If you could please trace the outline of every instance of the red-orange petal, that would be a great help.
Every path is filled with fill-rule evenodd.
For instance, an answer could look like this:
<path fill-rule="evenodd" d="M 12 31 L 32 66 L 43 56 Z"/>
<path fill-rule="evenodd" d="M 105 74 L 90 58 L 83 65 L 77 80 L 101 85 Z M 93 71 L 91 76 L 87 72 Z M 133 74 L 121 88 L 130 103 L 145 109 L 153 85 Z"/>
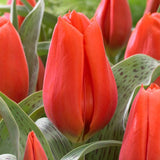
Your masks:
<path fill-rule="evenodd" d="M 23 99 L 28 95 L 29 83 L 29 78 L 28 67 L 25 55 L 21 41 L 19 36 L 17 32 L 9 20 L 8 21 L 5 17 L 1 17 L 0 20 L 0 91 L 7 95 L 10 98 L 17 102 L 21 101 Z"/>
<path fill-rule="evenodd" d="M 160 40 L 160 36 L 157 35 L 160 35 L 160 15 L 159 13 L 155 13 L 153 14 L 145 14 L 140 20 L 137 24 L 136 27 L 131 35 L 131 36 L 127 45 L 127 47 L 125 53 L 125 58 L 127 58 L 133 55 L 141 53 L 145 54 L 154 58 L 160 60 L 160 44 L 159 46 Z"/>
<path fill-rule="evenodd" d="M 46 66 L 44 82 L 43 91 L 43 97 L 45 109 L 47 115 L 52 122 L 66 135 L 73 137 L 78 138 L 83 130 L 84 126 L 82 115 L 81 103 L 82 91 L 83 69 L 84 58 L 83 39 L 83 35 L 74 27 L 65 20 L 59 17 L 58 22 L 55 28 L 52 39 Z"/>
<path fill-rule="evenodd" d="M 48 159 L 44 151 L 44 150 L 41 145 L 39 141 L 33 131 L 29 133 L 28 136 L 26 144 L 26 146 L 24 155 L 24 159 L 22 160 L 48 160 Z"/>
<path fill-rule="evenodd" d="M 133 103 L 130 111 L 126 128 L 125 132 L 121 149 L 120 153 L 119 160 L 145 160 L 146 158 L 146 150 L 148 134 L 148 122 L 149 124 L 148 115 L 148 108 L 149 106 L 148 101 L 149 103 L 148 95 L 142 86 L 135 99 Z"/>
<path fill-rule="evenodd" d="M 103 128 L 110 120 L 116 108 L 117 102 L 117 90 L 115 80 L 110 66 L 105 54 L 102 35 L 101 31 L 96 21 L 97 20 L 93 20 L 86 30 L 84 34 L 85 59 L 86 62 L 87 60 L 90 73 L 92 89 L 93 105 L 93 113 L 89 131 L 89 135 Z"/>

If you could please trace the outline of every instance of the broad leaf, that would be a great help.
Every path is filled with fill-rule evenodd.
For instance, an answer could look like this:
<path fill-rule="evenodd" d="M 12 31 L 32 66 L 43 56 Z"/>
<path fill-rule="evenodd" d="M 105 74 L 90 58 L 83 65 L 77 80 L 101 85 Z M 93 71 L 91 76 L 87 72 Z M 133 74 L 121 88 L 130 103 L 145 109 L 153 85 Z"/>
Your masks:
<path fill-rule="evenodd" d="M 19 105 L 23 110 L 25 113 L 29 115 L 37 109 L 42 106 L 43 106 L 42 93 L 42 91 L 37 91 L 39 92 L 34 92 L 34 93 L 30 95 L 19 103 Z"/>
<path fill-rule="evenodd" d="M 4 155 L 0 155 L 0 160 L 17 160 L 15 156 L 10 154 L 2 154 Z"/>
<path fill-rule="evenodd" d="M 19 129 L 17 125 L 16 121 L 13 116 L 4 100 L 0 97 L 0 114 L 2 117 L 5 123 L 5 124 L 7 127 L 9 134 L 10 138 L 9 142 L 10 140 L 10 148 L 13 148 L 13 154 L 15 154 L 19 159 Z M 3 135 L 0 135 L 0 140 L 1 138 L 0 142 L 3 144 L 4 139 Z M 8 151 L 5 147 L 4 153 L 8 152 Z M 0 149 L 1 150 L 2 150 L 1 146 Z M 3 123 L 2 121 L 1 123 Z"/>
<path fill-rule="evenodd" d="M 97 150 L 101 148 L 107 147 L 118 146 L 120 149 L 121 143 L 120 141 L 109 140 L 107 141 L 101 141 L 90 143 L 83 145 L 80 146 L 76 148 L 63 157 L 61 160 L 79 160 L 81 157 L 81 160 L 84 156 L 85 158 L 85 155 L 95 150 Z M 110 160 L 109 158 L 108 160 Z"/>
<path fill-rule="evenodd" d="M 40 129 L 44 135 L 46 139 L 47 139 L 53 154 L 56 160 L 58 160 L 66 154 L 73 148 L 69 140 L 60 133 L 56 128 L 48 119 L 49 118 L 42 118 L 38 120 L 37 119 L 36 124 Z"/>
<path fill-rule="evenodd" d="M 33 9 L 26 17 L 20 29 L 20 34 L 23 45 L 27 60 L 28 64 L 29 72 L 29 94 L 33 93 L 35 91 L 37 80 L 38 73 L 38 69 L 39 65 L 38 66 L 37 48 L 37 42 L 39 37 L 43 15 L 44 9 L 44 2 L 43 0 L 39 0 L 36 5 Z"/>

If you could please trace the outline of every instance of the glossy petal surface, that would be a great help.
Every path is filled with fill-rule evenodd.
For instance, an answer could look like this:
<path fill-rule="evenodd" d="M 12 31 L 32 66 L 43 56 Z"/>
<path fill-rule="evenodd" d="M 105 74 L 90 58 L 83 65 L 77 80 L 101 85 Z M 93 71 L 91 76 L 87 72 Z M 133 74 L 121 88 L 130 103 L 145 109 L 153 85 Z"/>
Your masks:
<path fill-rule="evenodd" d="M 18 34 L 10 22 L 6 18 L 2 17 L 0 19 L 0 60 L 1 58 L 0 65 L 0 91 L 7 95 L 10 98 L 17 102 L 18 102 L 24 98 L 28 95 L 29 79 L 28 67 L 27 64 L 26 59 L 23 48 L 20 38 Z"/>
<path fill-rule="evenodd" d="M 125 54 L 125 58 L 136 54 L 141 53 L 148 55 L 156 59 L 160 60 L 160 35 L 160 15 L 159 13 L 155 13 L 153 14 L 145 14 L 138 23 L 131 36 L 128 43 Z"/>

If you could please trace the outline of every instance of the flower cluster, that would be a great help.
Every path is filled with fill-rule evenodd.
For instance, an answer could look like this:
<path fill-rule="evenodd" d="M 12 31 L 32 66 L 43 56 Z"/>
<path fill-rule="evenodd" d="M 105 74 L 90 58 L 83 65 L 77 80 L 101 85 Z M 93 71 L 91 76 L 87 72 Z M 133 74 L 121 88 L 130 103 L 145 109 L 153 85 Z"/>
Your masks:
<path fill-rule="evenodd" d="M 4 14 L 0 18 L 0 121 L 0 159 L 12 159 L 37 160 L 58 159 L 65 160 L 70 159 L 75 160 L 83 158 L 88 160 L 95 159 L 144 160 L 156 160 L 160 159 L 159 129 L 160 121 L 159 115 L 160 107 L 160 28 L 160 13 L 157 11 L 160 3 L 160 0 L 148 0 L 142 17 L 138 21 L 136 26 L 132 26 L 132 14 L 130 10 L 130 6 L 127 0 L 102 0 L 96 10 L 91 20 L 83 13 L 74 10 L 58 17 L 53 29 L 50 28 L 51 24 L 54 19 L 53 15 L 44 11 L 44 0 L 8 0 L 7 5 L 0 7 Z M 48 40 L 46 34 L 53 30 L 52 38 Z M 106 146 L 109 148 L 102 150 L 97 150 Z M 86 154 L 96 149 L 96 153 Z"/>

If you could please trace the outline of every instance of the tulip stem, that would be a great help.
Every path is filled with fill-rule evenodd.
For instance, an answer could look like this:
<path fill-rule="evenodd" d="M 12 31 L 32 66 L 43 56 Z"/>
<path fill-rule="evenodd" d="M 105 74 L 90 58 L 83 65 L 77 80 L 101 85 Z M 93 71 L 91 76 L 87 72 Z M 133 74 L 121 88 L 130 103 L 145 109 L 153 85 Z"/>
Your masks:
<path fill-rule="evenodd" d="M 113 65 L 117 63 L 122 59 L 123 59 L 123 48 L 115 50 L 111 49 L 106 46 L 106 48 L 105 46 L 107 56 L 109 60 Z"/>

